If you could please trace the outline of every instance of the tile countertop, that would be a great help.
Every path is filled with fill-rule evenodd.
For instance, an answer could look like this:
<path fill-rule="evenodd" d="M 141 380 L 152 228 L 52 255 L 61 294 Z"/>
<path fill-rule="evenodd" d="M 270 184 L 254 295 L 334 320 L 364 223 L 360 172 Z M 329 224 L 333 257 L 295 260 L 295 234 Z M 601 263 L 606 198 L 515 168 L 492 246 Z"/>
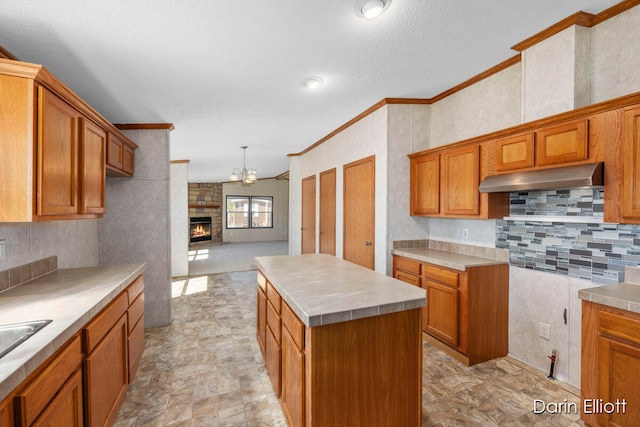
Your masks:
<path fill-rule="evenodd" d="M 0 359 L 0 402 L 16 388 L 50 356 L 85 325 L 95 315 L 146 270 L 146 264 L 128 264 L 122 265 L 67 269 L 58 270 L 12 289 L 0 293 L 0 325 L 26 321 L 52 319 L 52 322 Z"/>
<path fill-rule="evenodd" d="M 461 271 L 465 271 L 469 267 L 503 264 L 508 262 L 490 258 L 486 258 L 462 254 L 427 248 L 403 248 L 401 249 L 393 249 L 392 254 L 415 260 L 453 269 Z"/>
<path fill-rule="evenodd" d="M 588 301 L 599 304 L 621 309 L 640 314 L 640 284 L 630 283 L 622 283 L 612 284 L 603 286 L 585 289 L 579 291 L 579 298 Z"/>
<path fill-rule="evenodd" d="M 301 255 L 271 256 L 254 258 L 254 262 L 286 302 L 307 327 L 312 327 L 369 317 L 423 307 L 426 303 L 426 291 L 422 289 L 333 256 L 325 254 L 307 254 Z"/>

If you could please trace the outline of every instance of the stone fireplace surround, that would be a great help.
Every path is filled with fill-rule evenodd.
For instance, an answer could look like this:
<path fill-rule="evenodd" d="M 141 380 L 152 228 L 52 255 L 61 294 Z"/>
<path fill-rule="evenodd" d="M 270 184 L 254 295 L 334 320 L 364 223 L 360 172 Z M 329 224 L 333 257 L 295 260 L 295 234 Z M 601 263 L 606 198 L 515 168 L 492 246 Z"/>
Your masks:
<path fill-rule="evenodd" d="M 222 183 L 188 183 L 188 200 L 189 208 L 188 212 L 189 218 L 211 216 L 211 240 L 191 243 L 191 245 L 198 245 L 222 242 L 223 212 L 222 187 Z"/>

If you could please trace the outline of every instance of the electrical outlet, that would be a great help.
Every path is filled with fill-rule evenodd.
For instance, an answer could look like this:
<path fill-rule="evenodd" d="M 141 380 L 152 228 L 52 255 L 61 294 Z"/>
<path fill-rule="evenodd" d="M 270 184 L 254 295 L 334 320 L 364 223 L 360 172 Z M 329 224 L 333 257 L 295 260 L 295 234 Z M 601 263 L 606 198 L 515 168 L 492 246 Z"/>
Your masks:
<path fill-rule="evenodd" d="M 466 228 L 465 227 L 462 231 L 463 238 L 467 239 L 469 236 L 469 230 Z"/>
<path fill-rule="evenodd" d="M 1 241 L 0 239 L 0 260 L 4 259 L 6 256 L 6 240 L 2 239 Z"/>
<path fill-rule="evenodd" d="M 545 323 L 540 322 L 539 325 L 539 336 L 545 339 L 549 340 L 550 338 L 550 325 Z"/>

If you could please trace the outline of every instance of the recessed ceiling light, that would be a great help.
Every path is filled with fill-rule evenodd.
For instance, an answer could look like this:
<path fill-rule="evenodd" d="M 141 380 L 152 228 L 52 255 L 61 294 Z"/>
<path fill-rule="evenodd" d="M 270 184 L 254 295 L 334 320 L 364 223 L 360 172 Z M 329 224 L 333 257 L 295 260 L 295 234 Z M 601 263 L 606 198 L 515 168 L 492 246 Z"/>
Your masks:
<path fill-rule="evenodd" d="M 356 4 L 356 14 L 361 17 L 365 19 L 370 20 L 374 19 L 382 14 L 389 6 L 392 0 L 359 0 Z"/>
<path fill-rule="evenodd" d="M 314 78 L 310 78 L 305 82 L 305 86 L 309 89 L 315 89 L 319 87 L 323 82 L 323 79 L 322 79 L 318 77 L 312 77 Z"/>

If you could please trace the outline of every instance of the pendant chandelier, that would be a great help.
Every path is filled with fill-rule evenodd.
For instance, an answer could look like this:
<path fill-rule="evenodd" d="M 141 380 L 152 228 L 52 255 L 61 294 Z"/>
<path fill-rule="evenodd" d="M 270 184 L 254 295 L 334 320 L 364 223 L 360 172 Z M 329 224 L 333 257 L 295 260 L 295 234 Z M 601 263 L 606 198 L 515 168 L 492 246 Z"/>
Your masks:
<path fill-rule="evenodd" d="M 247 146 L 240 146 L 243 150 L 243 169 L 235 168 L 230 176 L 229 180 L 232 182 L 242 181 L 243 184 L 248 185 L 255 183 L 257 179 L 256 174 L 257 170 L 249 168 L 246 168 L 246 152 Z"/>

